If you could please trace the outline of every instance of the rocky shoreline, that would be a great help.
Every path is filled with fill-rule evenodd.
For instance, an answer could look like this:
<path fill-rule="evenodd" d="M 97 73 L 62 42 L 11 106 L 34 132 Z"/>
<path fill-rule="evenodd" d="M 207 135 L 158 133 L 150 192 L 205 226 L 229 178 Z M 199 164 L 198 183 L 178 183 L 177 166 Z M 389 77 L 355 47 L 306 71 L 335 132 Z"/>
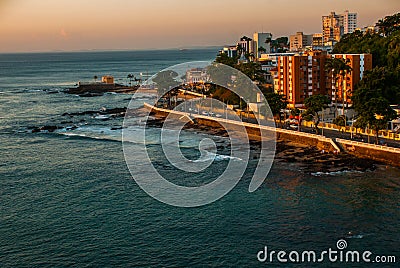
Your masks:
<path fill-rule="evenodd" d="M 118 93 L 134 93 L 140 87 L 138 86 L 128 86 L 117 84 L 105 84 L 101 83 L 95 84 L 89 84 L 79 85 L 78 87 L 72 88 L 65 90 L 65 93 L 78 95 L 82 97 L 92 97 L 101 96 L 105 93 L 111 92 Z"/>
<path fill-rule="evenodd" d="M 369 159 L 358 158 L 352 155 L 343 152 L 338 154 L 331 153 L 319 150 L 315 147 L 312 147 L 297 143 L 280 140 L 276 141 L 276 147 L 275 162 L 292 163 L 298 166 L 299 170 L 305 173 L 318 175 L 323 173 L 332 174 L 342 172 L 360 172 L 373 171 L 382 163 Z M 228 135 L 224 129 L 195 124 L 189 124 L 184 126 L 186 130 L 191 130 L 205 133 L 216 136 L 227 137 Z M 155 117 L 148 120 L 146 125 L 154 127 L 162 127 L 164 121 L 164 117 Z M 260 142 L 251 140 L 250 145 L 251 149 L 256 152 L 260 150 Z"/>
<path fill-rule="evenodd" d="M 74 112 L 70 113 L 66 112 L 60 116 L 68 119 L 62 121 L 58 124 L 54 125 L 34 126 L 27 127 L 32 133 L 47 132 L 53 132 L 60 129 L 74 130 L 78 128 L 78 124 L 84 123 L 87 121 L 83 118 L 82 118 L 75 122 L 70 119 L 81 116 L 91 116 L 97 119 L 104 121 L 111 120 L 114 118 L 120 118 L 125 116 L 127 108 L 126 107 L 122 108 L 113 108 L 109 109 L 105 108 L 101 108 L 100 110 L 90 110 L 82 112 Z M 123 127 L 112 127 L 111 130 L 121 129 Z"/>
<path fill-rule="evenodd" d="M 301 144 L 281 140 L 277 140 L 276 145 L 275 162 L 288 163 L 295 165 L 301 171 L 308 174 L 323 174 L 343 172 L 364 172 L 374 170 L 382 163 L 369 159 L 358 158 L 352 155 L 345 153 L 334 154 L 319 150 L 315 147 L 306 146 Z M 99 110 L 92 110 L 81 112 L 63 113 L 61 117 L 70 118 L 84 116 L 91 116 L 101 120 L 110 120 L 114 118 L 120 118 L 125 116 L 127 109 L 126 107 L 118 108 L 109 109 L 103 108 Z M 228 137 L 227 132 L 222 128 L 210 127 L 194 123 L 185 125 L 184 129 L 201 133 L 204 133 L 215 136 Z M 32 133 L 43 132 L 53 132 L 59 129 L 65 128 L 71 131 L 79 127 L 71 121 L 63 121 L 58 125 L 50 125 L 29 127 Z M 162 128 L 165 118 L 157 116 L 150 116 L 146 123 L 146 127 L 153 127 Z M 260 148 L 260 142 L 251 140 L 250 147 L 254 158 L 256 158 Z M 129 110 L 130 115 L 140 117 L 145 116 L 147 111 L 142 108 L 133 110 Z M 121 126 L 117 127 L 113 126 L 111 130 L 121 129 Z M 81 118 L 79 122 L 85 122 L 85 118 Z"/>

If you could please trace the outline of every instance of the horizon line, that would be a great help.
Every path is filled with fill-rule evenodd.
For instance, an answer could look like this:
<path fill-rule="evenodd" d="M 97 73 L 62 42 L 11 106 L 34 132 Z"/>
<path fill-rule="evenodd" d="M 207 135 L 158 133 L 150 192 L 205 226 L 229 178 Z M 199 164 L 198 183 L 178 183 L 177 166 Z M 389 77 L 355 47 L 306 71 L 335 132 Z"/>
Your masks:
<path fill-rule="evenodd" d="M 0 54 L 24 54 L 47 53 L 80 53 L 89 52 L 87 53 L 94 52 L 92 53 L 99 52 L 127 52 L 132 51 L 130 52 L 137 51 L 151 51 L 174 50 L 180 50 L 201 49 L 205 49 L 222 48 L 226 45 L 210 45 L 208 46 L 185 46 L 179 47 L 157 48 L 153 48 L 123 49 L 87 49 L 65 50 L 47 50 L 25 51 L 0 51 Z"/>

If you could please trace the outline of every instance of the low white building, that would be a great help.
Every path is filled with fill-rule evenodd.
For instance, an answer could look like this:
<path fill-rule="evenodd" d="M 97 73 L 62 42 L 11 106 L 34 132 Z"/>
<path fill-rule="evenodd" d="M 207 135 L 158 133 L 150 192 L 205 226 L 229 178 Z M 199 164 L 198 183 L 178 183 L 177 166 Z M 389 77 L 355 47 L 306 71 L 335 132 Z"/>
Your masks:
<path fill-rule="evenodd" d="M 209 75 L 206 70 L 207 69 L 201 68 L 195 68 L 188 70 L 186 73 L 186 82 L 191 84 L 194 83 L 201 83 L 208 82 L 210 79 Z"/>

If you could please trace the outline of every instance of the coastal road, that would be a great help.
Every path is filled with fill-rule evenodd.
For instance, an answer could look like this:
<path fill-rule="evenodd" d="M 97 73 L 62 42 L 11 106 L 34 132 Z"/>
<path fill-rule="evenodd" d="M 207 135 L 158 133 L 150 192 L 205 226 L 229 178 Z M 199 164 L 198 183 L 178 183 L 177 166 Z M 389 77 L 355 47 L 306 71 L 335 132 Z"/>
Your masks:
<path fill-rule="evenodd" d="M 366 135 L 359 134 L 355 135 L 353 132 L 353 138 L 351 138 L 351 134 L 346 132 L 342 132 L 335 130 L 327 129 L 323 129 L 323 133 L 325 137 L 331 138 L 333 139 L 337 138 L 351 140 L 355 141 L 368 143 L 368 136 Z M 400 148 L 400 143 L 399 141 L 391 140 L 392 139 L 379 138 L 379 144 L 382 145 L 386 145 L 391 147 Z M 306 133 L 315 134 L 315 129 L 313 128 L 302 126 L 301 131 Z M 258 124 L 256 120 L 251 118 L 250 118 L 243 118 L 243 121 L 250 123 Z M 370 145 L 375 143 L 375 139 L 374 135 L 369 137 L 370 141 Z M 319 130 L 321 135 L 322 130 L 321 127 Z"/>
<path fill-rule="evenodd" d="M 324 129 L 323 132 L 324 136 L 326 137 L 335 139 L 336 138 L 351 140 L 368 143 L 368 137 L 367 135 L 357 134 L 356 136 L 353 132 L 353 138 L 351 138 L 351 134 L 346 132 L 342 132 L 334 130 L 328 129 Z M 400 142 L 398 141 L 383 138 L 379 138 L 379 144 L 382 145 L 386 145 L 392 147 L 400 148 Z M 304 127 L 305 126 L 301 127 L 301 131 L 315 134 L 315 132 L 314 128 Z M 370 141 L 369 143 L 374 144 L 375 142 L 375 137 L 371 136 L 369 137 Z M 322 130 L 323 129 L 319 129 L 321 135 Z"/>

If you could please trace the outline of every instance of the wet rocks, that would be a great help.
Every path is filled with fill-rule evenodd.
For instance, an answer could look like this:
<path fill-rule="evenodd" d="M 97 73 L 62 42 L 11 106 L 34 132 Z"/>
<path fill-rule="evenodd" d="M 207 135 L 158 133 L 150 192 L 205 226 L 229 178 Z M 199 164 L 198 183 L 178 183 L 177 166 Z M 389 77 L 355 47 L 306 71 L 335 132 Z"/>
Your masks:
<path fill-rule="evenodd" d="M 120 108 L 113 108 L 109 109 L 102 107 L 104 108 L 102 108 L 98 110 L 91 110 L 80 112 L 75 112 L 69 113 L 67 112 L 62 114 L 62 116 L 67 116 L 72 117 L 77 116 L 92 115 L 111 115 L 115 117 L 124 117 L 127 109 L 126 107 Z"/>
<path fill-rule="evenodd" d="M 82 84 L 77 87 L 73 88 L 70 88 L 64 91 L 65 93 L 70 94 L 75 94 L 80 96 L 81 97 L 92 97 L 101 96 L 105 93 L 109 92 L 122 93 L 131 93 L 136 91 L 139 87 L 140 86 L 128 86 L 117 84 L 95 83 L 90 83 L 88 84 Z"/>
<path fill-rule="evenodd" d="M 38 127 L 34 127 L 30 128 L 32 129 L 31 131 L 32 133 L 45 132 L 53 132 L 58 129 L 61 129 L 62 127 L 51 125 L 44 125 L 46 126 Z"/>

